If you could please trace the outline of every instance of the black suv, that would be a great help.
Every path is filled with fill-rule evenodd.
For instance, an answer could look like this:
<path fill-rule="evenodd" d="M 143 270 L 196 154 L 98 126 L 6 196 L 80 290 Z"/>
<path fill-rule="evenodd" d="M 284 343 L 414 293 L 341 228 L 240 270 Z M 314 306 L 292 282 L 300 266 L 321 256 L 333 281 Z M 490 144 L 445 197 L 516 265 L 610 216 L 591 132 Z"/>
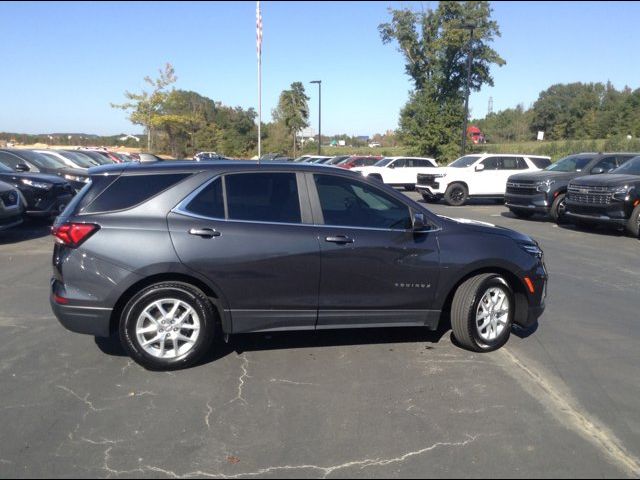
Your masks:
<path fill-rule="evenodd" d="M 580 153 L 565 157 L 541 171 L 511 175 L 508 180 L 505 197 L 505 204 L 513 214 L 521 218 L 528 218 L 537 213 L 550 215 L 553 220 L 560 222 L 564 220 L 565 200 L 569 181 L 578 177 L 591 174 L 600 174 L 609 172 L 636 156 L 640 154 L 636 153 Z"/>
<path fill-rule="evenodd" d="M 192 365 L 211 345 L 218 322 L 224 334 L 271 331 L 374 327 L 422 326 L 437 330 L 443 312 L 451 312 L 452 329 L 460 345 L 478 352 L 497 349 L 507 341 L 513 324 L 530 327 L 543 312 L 547 278 L 541 248 L 528 236 L 489 224 L 439 217 L 390 187 L 348 171 L 313 165 L 218 161 L 214 162 L 165 162 L 153 164 L 123 164 L 90 169 L 91 180 L 56 221 L 52 232 L 57 240 L 53 255 L 54 275 L 51 285 L 51 305 L 61 324 L 73 331 L 105 337 L 116 331 L 131 357 L 147 368 L 166 369 Z"/>
<path fill-rule="evenodd" d="M 0 163 L 3 164 L 16 172 L 21 172 L 42 173 L 56 175 L 63 178 L 73 186 L 75 190 L 79 191 L 89 180 L 87 170 L 71 168 L 65 165 L 62 161 L 58 161 L 54 158 L 37 153 L 30 150 L 12 149 L 0 149 Z"/>
<path fill-rule="evenodd" d="M 73 187 L 66 181 L 57 176 L 37 173 L 25 173 L 15 172 L 0 162 L 0 180 L 9 184 L 20 190 L 24 199 L 27 215 L 35 217 L 43 217 L 48 218 L 57 216 L 68 205 L 75 194 Z"/>
<path fill-rule="evenodd" d="M 577 178 L 569 183 L 566 201 L 566 216 L 569 221 L 580 224 L 593 224 L 608 225 L 626 229 L 628 233 L 637 238 L 640 234 L 640 156 L 637 156 L 607 175 L 594 175 Z"/>

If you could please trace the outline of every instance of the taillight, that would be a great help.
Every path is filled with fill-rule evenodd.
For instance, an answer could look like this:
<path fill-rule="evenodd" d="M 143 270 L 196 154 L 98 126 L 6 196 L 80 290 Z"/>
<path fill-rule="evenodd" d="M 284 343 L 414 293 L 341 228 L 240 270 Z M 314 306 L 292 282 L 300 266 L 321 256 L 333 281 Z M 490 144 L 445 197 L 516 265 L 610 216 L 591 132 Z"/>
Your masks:
<path fill-rule="evenodd" d="M 72 248 L 77 248 L 100 228 L 97 224 L 73 223 L 65 223 L 52 229 L 52 235 L 56 238 L 59 243 Z"/>

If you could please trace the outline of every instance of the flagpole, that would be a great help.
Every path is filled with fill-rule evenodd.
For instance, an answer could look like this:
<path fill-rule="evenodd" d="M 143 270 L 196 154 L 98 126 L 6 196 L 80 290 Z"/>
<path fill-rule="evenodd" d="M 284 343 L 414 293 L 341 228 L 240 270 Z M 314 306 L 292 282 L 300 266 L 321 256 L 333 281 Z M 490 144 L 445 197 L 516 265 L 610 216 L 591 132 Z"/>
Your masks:
<path fill-rule="evenodd" d="M 261 56 L 262 34 L 262 18 L 260 8 L 260 1 L 258 0 L 257 3 L 256 17 L 257 27 L 257 45 L 258 67 L 258 120 L 259 118 L 258 127 L 258 164 L 260 164 L 261 150 Z"/>

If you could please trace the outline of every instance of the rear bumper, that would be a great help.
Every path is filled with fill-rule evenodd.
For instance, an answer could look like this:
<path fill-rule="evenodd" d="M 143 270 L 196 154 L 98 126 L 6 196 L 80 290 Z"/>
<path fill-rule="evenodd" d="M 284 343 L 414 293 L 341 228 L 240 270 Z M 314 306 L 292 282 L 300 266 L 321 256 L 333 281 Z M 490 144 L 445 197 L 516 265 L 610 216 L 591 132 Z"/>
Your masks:
<path fill-rule="evenodd" d="M 61 304 L 56 301 L 56 297 L 62 293 L 58 282 L 52 279 L 51 283 L 50 304 L 53 312 L 60 323 L 67 329 L 73 332 L 101 337 L 106 337 L 110 336 L 110 329 L 112 308 L 98 307 L 83 305 L 77 305 Z"/>

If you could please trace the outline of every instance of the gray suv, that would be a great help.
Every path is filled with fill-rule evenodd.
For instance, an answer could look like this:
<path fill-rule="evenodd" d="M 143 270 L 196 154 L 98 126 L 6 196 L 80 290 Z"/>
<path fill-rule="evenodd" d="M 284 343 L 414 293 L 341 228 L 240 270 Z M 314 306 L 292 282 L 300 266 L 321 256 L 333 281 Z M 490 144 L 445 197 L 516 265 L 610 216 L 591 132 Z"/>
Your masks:
<path fill-rule="evenodd" d="M 53 232 L 57 240 L 53 256 L 54 274 L 51 284 L 51 305 L 59 321 L 71 331 L 101 336 L 118 333 L 122 344 L 134 360 L 149 369 L 174 369 L 194 364 L 212 347 L 214 336 L 253 332 L 373 327 L 423 326 L 435 330 L 449 314 L 457 343 L 476 352 L 499 349 L 508 340 L 512 324 L 528 327 L 535 323 L 544 310 L 547 277 L 542 252 L 534 240 L 517 232 L 483 223 L 439 217 L 390 187 L 348 171 L 313 165 L 215 161 L 194 163 L 172 162 L 103 166 L 90 170 L 91 180 L 55 222 Z"/>

